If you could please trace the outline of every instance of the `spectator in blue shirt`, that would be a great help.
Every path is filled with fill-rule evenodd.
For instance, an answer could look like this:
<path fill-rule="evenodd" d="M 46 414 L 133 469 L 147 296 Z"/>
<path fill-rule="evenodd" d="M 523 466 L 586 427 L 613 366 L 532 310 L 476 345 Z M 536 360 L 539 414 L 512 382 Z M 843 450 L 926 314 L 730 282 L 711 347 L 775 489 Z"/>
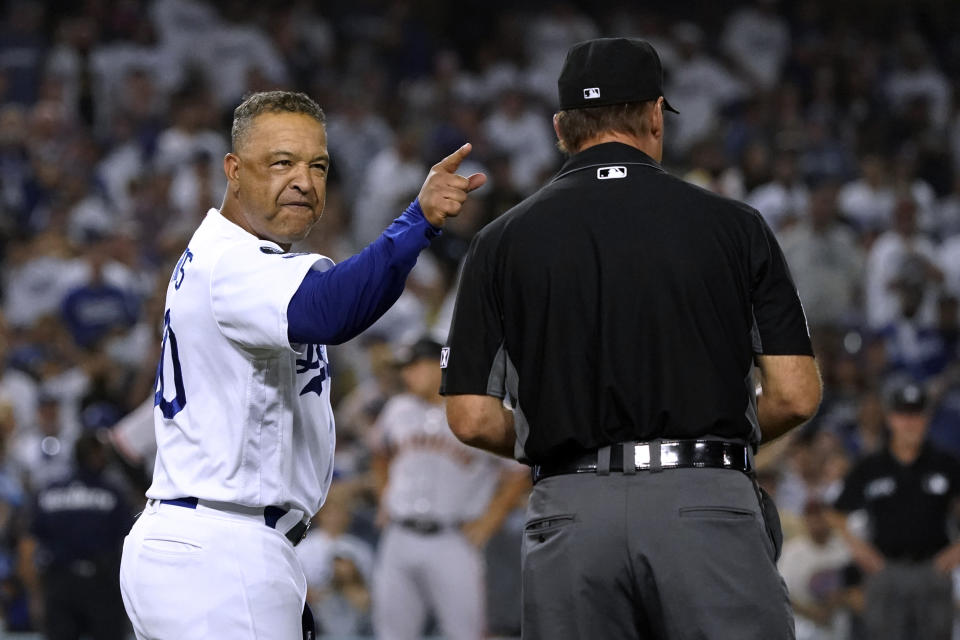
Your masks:
<path fill-rule="evenodd" d="M 137 305 L 128 292 L 106 280 L 104 276 L 104 267 L 107 256 L 94 244 L 88 253 L 91 275 L 89 282 L 73 289 L 67 293 L 62 304 L 62 314 L 66 325 L 75 342 L 83 348 L 94 348 L 104 339 L 116 331 L 126 329 L 134 325 L 137 319 Z"/>

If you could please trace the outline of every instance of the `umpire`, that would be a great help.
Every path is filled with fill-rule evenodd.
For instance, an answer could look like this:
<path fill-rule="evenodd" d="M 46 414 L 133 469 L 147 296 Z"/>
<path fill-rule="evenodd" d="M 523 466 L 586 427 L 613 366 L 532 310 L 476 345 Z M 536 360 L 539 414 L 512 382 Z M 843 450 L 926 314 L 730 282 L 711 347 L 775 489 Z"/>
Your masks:
<path fill-rule="evenodd" d="M 559 144 L 571 157 L 547 185 L 482 230 L 473 240 L 465 264 L 448 345 L 442 358 L 449 424 L 461 441 L 530 463 L 534 481 L 523 543 L 523 638 L 783 639 L 795 636 L 787 593 L 775 565 L 779 527 L 771 504 L 764 519 L 761 495 L 753 478 L 752 453 L 761 438 L 773 439 L 812 416 L 822 392 L 801 305 L 781 250 L 757 211 L 685 183 L 661 169 L 666 110 L 674 111 L 662 94 L 662 68 L 655 50 L 643 40 L 618 38 L 586 41 L 570 49 L 558 82 L 561 111 L 553 117 Z"/>

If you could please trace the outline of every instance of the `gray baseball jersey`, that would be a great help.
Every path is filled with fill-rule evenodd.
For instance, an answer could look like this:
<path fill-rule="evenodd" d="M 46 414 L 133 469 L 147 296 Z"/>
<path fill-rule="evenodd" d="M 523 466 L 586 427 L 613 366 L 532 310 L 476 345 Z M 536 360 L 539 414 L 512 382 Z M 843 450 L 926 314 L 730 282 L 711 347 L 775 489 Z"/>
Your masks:
<path fill-rule="evenodd" d="M 386 404 L 375 425 L 375 446 L 386 448 L 392 455 L 389 471 L 389 479 L 383 499 L 388 513 L 392 519 L 417 518 L 446 523 L 469 521 L 483 514 L 496 488 L 501 472 L 510 462 L 462 444 L 451 432 L 445 418 L 444 405 L 429 403 L 411 394 L 399 394 Z"/>

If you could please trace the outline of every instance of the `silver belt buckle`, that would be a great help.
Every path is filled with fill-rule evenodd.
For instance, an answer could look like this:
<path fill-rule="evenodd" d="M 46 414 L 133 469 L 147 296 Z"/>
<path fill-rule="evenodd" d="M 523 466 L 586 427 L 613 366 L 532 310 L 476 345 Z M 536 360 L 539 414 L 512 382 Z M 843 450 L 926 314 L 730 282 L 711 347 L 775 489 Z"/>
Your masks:
<path fill-rule="evenodd" d="M 650 445 L 647 443 L 639 443 L 634 446 L 634 465 L 637 470 L 645 470 L 650 468 Z"/>
<path fill-rule="evenodd" d="M 661 466 L 665 468 L 675 468 L 679 466 L 680 462 L 679 458 L 680 444 L 677 442 L 665 442 L 660 444 L 661 450 Z"/>
<path fill-rule="evenodd" d="M 651 463 L 650 446 L 659 446 L 660 450 L 660 465 L 664 468 L 674 468 L 679 466 L 679 456 L 680 446 L 678 442 L 672 441 L 673 442 L 647 443 L 639 443 L 634 446 L 634 465 L 637 470 L 647 470 L 651 468 Z"/>

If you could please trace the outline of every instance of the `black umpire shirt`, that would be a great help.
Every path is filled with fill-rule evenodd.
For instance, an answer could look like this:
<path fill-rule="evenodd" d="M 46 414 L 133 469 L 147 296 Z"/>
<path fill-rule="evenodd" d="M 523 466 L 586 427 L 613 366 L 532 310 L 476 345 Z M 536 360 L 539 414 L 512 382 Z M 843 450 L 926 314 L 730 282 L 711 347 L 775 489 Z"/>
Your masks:
<path fill-rule="evenodd" d="M 906 561 L 923 561 L 931 558 L 950 544 L 948 526 L 953 514 L 952 508 L 960 493 L 960 460 L 927 444 L 912 465 L 903 465 L 887 450 L 865 457 L 850 472 L 844 482 L 844 487 L 834 506 L 839 510 L 847 513 L 863 509 L 869 517 L 870 538 L 879 551 L 887 558 Z"/>
<path fill-rule="evenodd" d="M 755 441 L 759 439 L 752 371 L 754 354 L 813 355 L 804 314 L 784 258 L 771 230 L 754 209 L 696 187 L 664 171 L 650 156 L 625 144 L 605 143 L 571 156 L 551 182 L 476 234 L 465 261 L 447 348 L 442 358 L 444 394 L 476 394 L 506 398 L 514 410 L 518 459 L 535 465 L 606 445 L 633 440 L 714 436 Z"/>

